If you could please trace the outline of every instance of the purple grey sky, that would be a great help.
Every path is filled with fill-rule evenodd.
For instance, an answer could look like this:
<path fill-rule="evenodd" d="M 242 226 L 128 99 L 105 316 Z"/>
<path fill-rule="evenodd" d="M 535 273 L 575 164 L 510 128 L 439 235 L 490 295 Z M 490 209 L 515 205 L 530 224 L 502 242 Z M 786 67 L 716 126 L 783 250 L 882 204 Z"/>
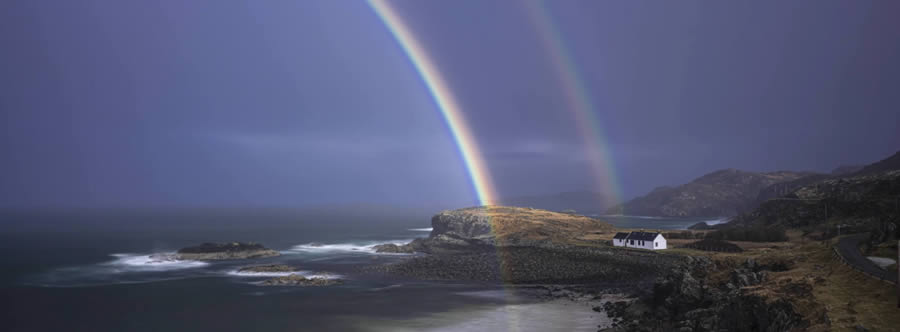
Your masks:
<path fill-rule="evenodd" d="M 3 118 L 0 134 L 0 206 L 296 206 L 350 203 L 471 205 L 475 198 L 451 137 L 421 81 L 391 35 L 366 4 L 360 1 L 12 1 L 0 2 L 0 108 Z M 545 5 L 596 106 L 595 112 L 625 197 L 640 195 L 657 186 L 685 182 L 716 169 L 828 171 L 839 165 L 872 162 L 900 150 L 900 3 L 889 1 L 779 1 L 731 2 L 585 1 L 549 1 Z M 592 189 L 591 168 L 582 157 L 583 146 L 551 58 L 523 4 L 505 0 L 399 1 L 393 3 L 440 66 L 466 113 L 500 193 L 511 196 Z"/>

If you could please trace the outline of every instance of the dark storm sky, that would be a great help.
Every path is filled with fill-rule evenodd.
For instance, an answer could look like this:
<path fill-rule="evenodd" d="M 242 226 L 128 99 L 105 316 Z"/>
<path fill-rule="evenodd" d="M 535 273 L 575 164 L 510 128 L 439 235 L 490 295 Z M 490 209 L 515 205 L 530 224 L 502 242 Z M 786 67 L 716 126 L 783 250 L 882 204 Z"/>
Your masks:
<path fill-rule="evenodd" d="M 7 206 L 272 205 L 287 206 L 357 202 L 399 204 L 471 204 L 475 199 L 455 146 L 424 85 L 388 31 L 363 1 L 38 1 L 0 2 L 0 106 L 3 118 L 0 136 L 0 204 Z M 640 195 L 658 185 L 681 183 L 718 168 L 827 171 L 839 165 L 873 162 L 900 149 L 900 4 L 892 1 L 724 2 L 555 1 L 545 5 L 596 106 L 596 125 L 604 129 L 614 168 L 626 196 Z M 400 1 L 393 3 L 444 73 L 484 151 L 489 171 L 504 196 L 592 189 L 591 168 L 582 157 L 585 138 L 579 135 L 551 58 L 524 6 L 514 0 L 472 1 Z"/>

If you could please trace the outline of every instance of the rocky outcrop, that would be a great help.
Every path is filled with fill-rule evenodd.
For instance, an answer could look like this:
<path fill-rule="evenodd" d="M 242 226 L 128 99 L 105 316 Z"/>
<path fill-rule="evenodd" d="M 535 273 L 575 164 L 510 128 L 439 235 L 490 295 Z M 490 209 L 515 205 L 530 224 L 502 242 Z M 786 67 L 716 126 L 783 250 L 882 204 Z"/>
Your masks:
<path fill-rule="evenodd" d="M 761 267 L 752 259 L 748 259 L 742 267 L 734 269 L 730 274 L 731 282 L 730 284 L 726 285 L 729 289 L 737 287 L 744 287 L 757 285 L 765 281 L 768 277 L 768 271 L 761 271 Z"/>
<path fill-rule="evenodd" d="M 293 272 L 297 270 L 296 268 L 291 266 L 285 265 L 274 265 L 265 265 L 255 266 L 243 267 L 238 270 L 239 273 L 276 273 Z"/>
<path fill-rule="evenodd" d="M 297 274 L 292 274 L 288 276 L 278 277 L 266 280 L 259 284 L 263 286 L 330 286 L 340 284 L 343 282 L 339 279 L 315 278 L 307 278 Z"/>
<path fill-rule="evenodd" d="M 499 246 L 530 246 L 542 243 L 567 243 L 586 234 L 612 232 L 614 228 L 609 224 L 596 219 L 578 215 L 527 208 L 496 206 L 477 207 L 446 211 L 442 211 L 433 217 L 431 222 L 433 230 L 428 238 L 414 241 L 408 245 L 414 250 L 427 253 L 450 253 L 483 250 Z"/>
<path fill-rule="evenodd" d="M 382 244 L 373 246 L 373 250 L 377 253 L 394 253 L 411 254 L 415 252 L 415 250 L 412 246 L 408 245 L 400 245 L 388 243 L 389 244 Z"/>
<path fill-rule="evenodd" d="M 267 248 L 260 244 L 254 243 L 247 243 L 234 242 L 230 243 L 204 243 L 200 245 L 180 249 L 176 254 L 178 258 L 184 260 L 225 260 L 242 259 L 261 258 L 278 256 L 279 252 Z"/>
<path fill-rule="evenodd" d="M 712 217 L 733 216 L 739 213 L 750 210 L 756 206 L 758 196 L 763 189 L 777 183 L 792 181 L 813 174 L 808 172 L 794 172 L 784 171 L 764 173 L 750 172 L 733 169 L 726 169 L 707 174 L 689 183 L 675 187 L 660 187 L 655 189 L 650 193 L 609 209 L 607 213 L 614 214 L 677 217 Z"/>
<path fill-rule="evenodd" d="M 716 269 L 716 264 L 704 257 L 688 258 L 687 264 L 680 266 L 664 277 L 659 278 L 654 285 L 652 293 L 640 300 L 631 303 L 611 302 L 605 304 L 604 308 L 610 316 L 614 318 L 615 326 L 608 331 L 788 331 L 794 329 L 801 329 L 808 325 L 794 309 L 793 305 L 789 300 L 782 298 L 771 301 L 742 287 L 759 284 L 767 278 L 767 272 L 762 271 L 763 267 L 750 260 L 732 272 L 732 280 L 724 285 L 710 285 L 706 278 L 707 271 Z M 798 287 L 799 293 L 791 295 L 796 297 L 810 296 L 809 288 Z"/>

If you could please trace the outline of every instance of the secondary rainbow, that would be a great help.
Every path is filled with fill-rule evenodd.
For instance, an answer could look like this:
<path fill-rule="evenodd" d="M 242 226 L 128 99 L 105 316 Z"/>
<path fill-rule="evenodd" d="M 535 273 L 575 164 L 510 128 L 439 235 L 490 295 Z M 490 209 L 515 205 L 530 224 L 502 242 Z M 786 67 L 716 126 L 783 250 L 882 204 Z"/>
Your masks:
<path fill-rule="evenodd" d="M 446 123 L 452 135 L 467 169 L 474 189 L 481 205 L 493 205 L 497 197 L 482 156 L 458 103 L 436 65 L 432 61 L 422 44 L 416 39 L 411 30 L 400 18 L 397 13 L 385 0 L 369 0 L 369 4 L 384 23 L 402 48 L 423 80 Z"/>
<path fill-rule="evenodd" d="M 613 162 L 605 138 L 605 133 L 595 114 L 596 110 L 589 93 L 585 88 L 585 83 L 580 77 L 575 63 L 569 55 L 562 37 L 552 20 L 547 9 L 542 6 L 543 2 L 535 0 L 524 1 L 527 12 L 534 23 L 537 31 L 544 45 L 543 49 L 547 51 L 550 55 L 566 98 L 574 117 L 575 124 L 585 143 L 585 156 L 592 167 L 593 178 L 596 183 L 596 188 L 608 196 L 609 203 L 616 203 L 621 197 L 621 192 L 616 176 Z"/>

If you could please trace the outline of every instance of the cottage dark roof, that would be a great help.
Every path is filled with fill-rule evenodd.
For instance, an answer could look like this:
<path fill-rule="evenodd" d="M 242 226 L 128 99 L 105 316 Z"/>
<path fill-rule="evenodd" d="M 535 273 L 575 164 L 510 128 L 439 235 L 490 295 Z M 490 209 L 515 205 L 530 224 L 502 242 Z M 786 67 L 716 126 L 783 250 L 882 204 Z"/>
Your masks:
<path fill-rule="evenodd" d="M 659 233 L 655 232 L 631 232 L 629 236 L 626 238 L 629 240 L 652 241 L 656 238 Z"/>
<path fill-rule="evenodd" d="M 623 240 L 627 238 L 630 234 L 629 233 L 619 232 L 614 236 L 614 239 L 619 239 Z"/>

